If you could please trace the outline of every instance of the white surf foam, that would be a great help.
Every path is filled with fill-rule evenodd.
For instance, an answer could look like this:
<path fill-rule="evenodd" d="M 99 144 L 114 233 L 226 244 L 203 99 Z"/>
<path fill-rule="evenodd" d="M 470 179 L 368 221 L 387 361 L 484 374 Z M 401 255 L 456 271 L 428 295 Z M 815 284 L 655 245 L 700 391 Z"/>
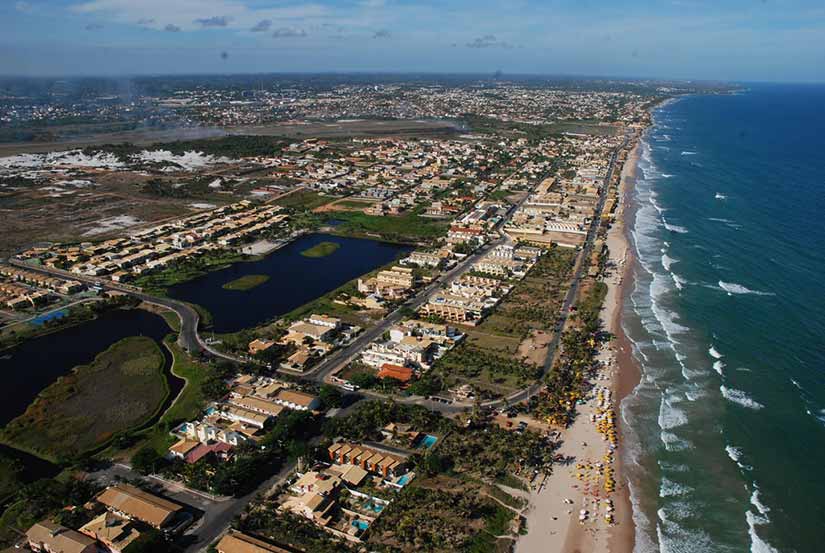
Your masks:
<path fill-rule="evenodd" d="M 736 463 L 739 464 L 742 457 L 743 453 L 741 449 L 733 446 L 727 445 L 725 448 L 725 450 L 730 459 Z"/>
<path fill-rule="evenodd" d="M 662 264 L 665 269 L 665 270 L 670 271 L 671 266 L 675 263 L 679 263 L 677 262 L 680 260 L 669 257 L 667 254 L 663 254 L 661 260 Z"/>
<path fill-rule="evenodd" d="M 681 154 L 683 156 L 693 155 L 697 155 L 697 152 L 693 151 L 682 151 Z"/>
<path fill-rule="evenodd" d="M 759 291 L 750 289 L 743 285 L 735 283 L 729 283 L 720 280 L 718 283 L 719 287 L 730 295 L 743 295 L 747 294 L 764 296 L 775 295 L 772 293 Z"/>
<path fill-rule="evenodd" d="M 726 387 L 727 386 L 721 385 L 720 387 L 720 391 L 723 397 L 729 401 L 737 404 L 743 407 L 755 410 L 763 409 L 765 406 L 750 397 L 743 391 Z"/>
<path fill-rule="evenodd" d="M 720 359 L 724 356 L 719 352 L 717 351 L 713 345 L 711 345 L 711 346 L 708 351 L 708 352 L 713 358 L 718 359 Z"/>
<path fill-rule="evenodd" d="M 713 363 L 713 368 L 721 377 L 723 374 L 723 370 L 726 366 L 724 362 L 720 360 L 718 360 Z"/>
<path fill-rule="evenodd" d="M 754 488 L 750 498 L 751 505 L 756 509 L 756 514 L 751 510 L 746 511 L 746 520 L 749 530 L 749 535 L 751 542 L 751 553 L 778 553 L 778 551 L 759 536 L 756 530 L 756 526 L 764 525 L 770 522 L 768 515 L 770 509 L 760 500 L 758 488 L 754 482 Z"/>
<path fill-rule="evenodd" d="M 685 284 L 687 284 L 687 281 L 678 275 L 678 274 L 671 272 L 671 276 L 677 289 L 681 290 L 683 289 Z"/>
<path fill-rule="evenodd" d="M 668 231 L 677 233 L 681 234 L 685 234 L 689 232 L 685 227 L 678 225 L 671 224 L 666 221 L 663 221 L 664 226 Z"/>
<path fill-rule="evenodd" d="M 693 491 L 693 488 L 673 481 L 663 476 L 660 483 L 659 496 L 661 498 L 672 497 L 686 495 Z"/>
<path fill-rule="evenodd" d="M 717 192 L 715 195 L 715 199 L 723 200 L 727 199 L 727 196 L 723 194 Z"/>
<path fill-rule="evenodd" d="M 660 434 L 660 439 L 664 445 L 667 451 L 674 452 L 682 451 L 693 448 L 693 445 L 688 441 L 678 437 L 676 434 L 666 431 L 662 431 Z"/>
<path fill-rule="evenodd" d="M 660 407 L 658 419 L 658 424 L 661 430 L 668 430 L 687 424 L 688 418 L 685 412 L 673 405 L 675 403 L 674 398 L 667 398 L 663 396 L 660 402 Z"/>

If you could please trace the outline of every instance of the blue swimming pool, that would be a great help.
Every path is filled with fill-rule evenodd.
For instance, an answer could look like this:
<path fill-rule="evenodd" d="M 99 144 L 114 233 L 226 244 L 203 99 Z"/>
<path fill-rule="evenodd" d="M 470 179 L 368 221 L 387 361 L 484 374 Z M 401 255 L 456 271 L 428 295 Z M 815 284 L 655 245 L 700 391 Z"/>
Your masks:
<path fill-rule="evenodd" d="M 371 501 L 367 501 L 367 502 L 363 504 L 365 509 L 374 511 L 376 513 L 380 513 L 384 510 L 384 505 L 378 504 Z"/>
<path fill-rule="evenodd" d="M 403 487 L 404 486 L 411 480 L 410 475 L 406 474 L 405 474 L 398 479 L 397 484 Z"/>
<path fill-rule="evenodd" d="M 434 446 L 438 439 L 436 436 L 430 435 L 425 435 L 421 440 L 418 447 L 423 448 L 429 449 Z"/>
<path fill-rule="evenodd" d="M 356 520 L 352 521 L 352 526 L 357 527 L 359 530 L 364 531 L 369 527 L 369 523 L 367 521 L 359 520 Z"/>

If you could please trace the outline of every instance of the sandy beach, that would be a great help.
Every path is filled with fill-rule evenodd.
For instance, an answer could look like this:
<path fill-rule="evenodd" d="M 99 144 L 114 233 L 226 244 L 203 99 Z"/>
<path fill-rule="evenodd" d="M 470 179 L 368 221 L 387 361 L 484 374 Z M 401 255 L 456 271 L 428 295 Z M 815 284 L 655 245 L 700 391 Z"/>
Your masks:
<path fill-rule="evenodd" d="M 596 377 L 594 389 L 572 425 L 563 432 L 563 444 L 558 453 L 573 459 L 568 465 L 558 465 L 538 489 L 529 492 L 530 507 L 526 513 L 528 533 L 517 541 L 516 553 L 555 553 L 594 552 L 631 553 L 634 545 L 634 532 L 630 500 L 617 453 L 612 452 L 610 442 L 600 433 L 594 420 L 604 420 L 606 410 L 616 412 L 622 397 L 631 391 L 638 381 L 638 369 L 633 363 L 629 344 L 621 331 L 620 318 L 625 289 L 626 269 L 630 265 L 629 248 L 624 221 L 628 192 L 632 188 L 639 148 L 634 148 L 622 169 L 616 220 L 607 237 L 610 260 L 604 281 L 607 286 L 607 293 L 601 315 L 604 327 L 617 338 L 604 346 L 597 357 L 602 367 Z M 608 494 L 604 488 L 606 467 L 612 467 L 617 490 Z M 606 517 L 612 513 L 614 524 L 608 524 Z"/>

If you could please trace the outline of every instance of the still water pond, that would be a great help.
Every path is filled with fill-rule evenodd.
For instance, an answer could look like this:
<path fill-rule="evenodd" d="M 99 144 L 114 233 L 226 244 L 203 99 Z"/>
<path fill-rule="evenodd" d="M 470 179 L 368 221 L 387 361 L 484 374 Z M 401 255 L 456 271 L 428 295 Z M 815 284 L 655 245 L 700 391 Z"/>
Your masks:
<path fill-rule="evenodd" d="M 201 305 L 211 313 L 213 318 L 212 330 L 221 333 L 233 332 L 255 326 L 286 313 L 333 290 L 349 281 L 388 263 L 410 251 L 410 247 L 377 241 L 320 234 L 310 234 L 302 237 L 258 261 L 237 263 L 226 269 L 210 273 L 200 278 L 171 287 L 168 292 L 173 298 Z M 249 290 L 225 290 L 223 285 L 246 275 L 269 275 L 269 280 Z M 300 253 L 322 242 L 334 242 L 340 247 L 329 255 L 322 257 L 305 257 Z"/>

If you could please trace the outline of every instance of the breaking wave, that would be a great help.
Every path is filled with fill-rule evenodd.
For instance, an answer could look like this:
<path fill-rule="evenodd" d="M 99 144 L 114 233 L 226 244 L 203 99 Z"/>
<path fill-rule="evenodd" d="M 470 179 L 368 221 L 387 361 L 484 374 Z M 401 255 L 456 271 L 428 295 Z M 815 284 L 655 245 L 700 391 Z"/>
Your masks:
<path fill-rule="evenodd" d="M 750 289 L 741 284 L 733 283 L 728 283 L 720 280 L 718 283 L 719 287 L 730 295 L 743 295 L 747 294 L 765 296 L 775 295 L 772 293 L 759 291 Z"/>
<path fill-rule="evenodd" d="M 721 385 L 720 387 L 720 391 L 723 397 L 729 401 L 749 409 L 758 410 L 764 408 L 764 405 L 752 399 L 743 391 L 731 388 Z"/>

